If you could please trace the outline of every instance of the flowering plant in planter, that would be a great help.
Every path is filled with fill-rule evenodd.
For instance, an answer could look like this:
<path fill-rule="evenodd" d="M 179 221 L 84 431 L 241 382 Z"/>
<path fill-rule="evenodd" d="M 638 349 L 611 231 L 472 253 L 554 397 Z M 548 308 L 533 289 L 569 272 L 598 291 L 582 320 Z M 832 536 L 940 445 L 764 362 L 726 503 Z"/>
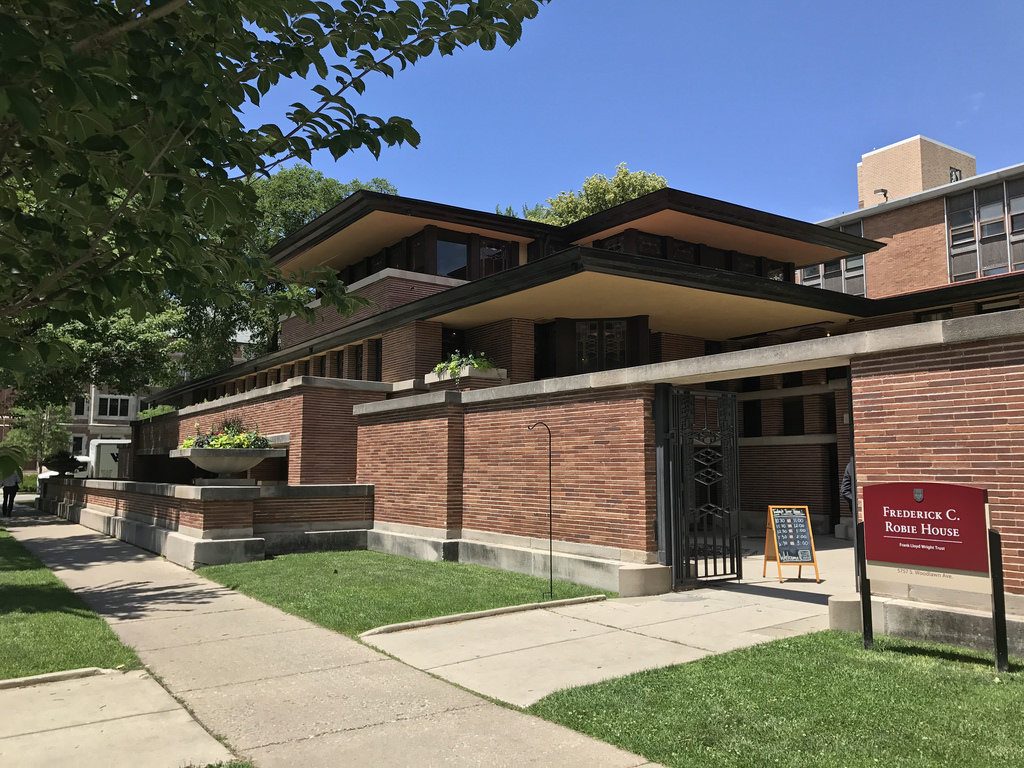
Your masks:
<path fill-rule="evenodd" d="M 484 353 L 470 351 L 466 353 L 457 350 L 450 355 L 448 359 L 439 363 L 434 367 L 433 372 L 439 375 L 446 375 L 455 381 L 456 387 L 460 384 L 463 367 L 475 368 L 479 370 L 488 370 L 494 367 L 492 362 L 487 359 Z"/>
<path fill-rule="evenodd" d="M 200 432 L 198 422 L 196 426 L 196 434 L 185 439 L 180 447 L 181 449 L 198 448 L 223 449 L 235 448 L 258 449 L 270 449 L 271 445 L 269 439 L 259 433 L 257 428 L 250 429 L 244 426 L 240 419 L 226 419 L 220 425 L 212 427 L 210 431 L 204 434 Z"/>

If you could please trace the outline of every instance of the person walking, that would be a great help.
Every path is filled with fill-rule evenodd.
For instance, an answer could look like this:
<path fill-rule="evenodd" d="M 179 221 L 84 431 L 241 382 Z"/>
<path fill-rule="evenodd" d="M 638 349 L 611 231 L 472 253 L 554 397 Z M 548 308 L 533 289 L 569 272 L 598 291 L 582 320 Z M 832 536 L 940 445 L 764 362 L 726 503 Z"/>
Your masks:
<path fill-rule="evenodd" d="M 13 513 L 15 498 L 22 476 L 21 470 L 19 469 L 2 480 L 3 491 L 2 514 L 5 517 L 11 517 Z"/>

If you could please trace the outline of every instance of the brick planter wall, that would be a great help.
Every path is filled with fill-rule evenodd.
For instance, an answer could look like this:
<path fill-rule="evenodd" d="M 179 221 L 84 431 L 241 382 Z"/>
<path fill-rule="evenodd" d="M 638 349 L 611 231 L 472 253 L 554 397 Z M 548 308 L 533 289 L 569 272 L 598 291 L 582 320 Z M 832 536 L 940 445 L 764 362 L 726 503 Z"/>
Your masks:
<path fill-rule="evenodd" d="M 450 403 L 359 417 L 359 450 L 356 481 L 375 485 L 375 521 L 407 525 L 542 538 L 548 536 L 548 435 L 541 426 L 529 432 L 526 427 L 542 419 L 553 432 L 553 478 L 554 536 L 558 541 L 646 552 L 657 551 L 654 535 L 656 507 L 653 424 L 651 415 L 652 385 L 466 405 Z"/>
<path fill-rule="evenodd" d="M 976 344 L 944 347 L 892 357 L 854 360 L 852 370 L 858 484 L 920 480 L 974 485 L 987 489 L 993 526 L 1002 533 L 1006 591 L 1024 595 L 1024 341 L 990 341 Z"/>
<path fill-rule="evenodd" d="M 291 484 L 352 483 L 356 473 L 356 426 L 352 411 L 354 405 L 386 399 L 384 391 L 332 386 L 313 378 L 304 378 L 287 387 L 268 387 L 265 392 L 255 390 L 238 400 L 226 400 L 185 409 L 184 413 L 170 414 L 133 425 L 133 450 L 140 454 L 163 454 L 179 445 L 187 437 L 196 433 L 196 424 L 203 433 L 228 418 L 239 418 L 248 426 L 257 426 L 262 434 L 289 434 L 287 473 L 281 479 Z M 138 477 L 133 475 L 133 480 L 166 481 L 164 477 Z M 133 466 L 145 464 L 143 455 L 133 459 Z M 264 473 L 273 469 L 260 467 Z"/>
<path fill-rule="evenodd" d="M 654 539 L 656 500 L 652 406 L 653 386 L 579 393 L 517 402 L 506 401 L 492 406 L 472 405 L 467 408 L 463 528 L 491 533 L 548 538 L 548 435 L 542 426 L 528 431 L 527 426 L 543 420 L 552 431 L 552 498 L 554 539 L 561 541 L 641 551 L 657 551 Z"/>

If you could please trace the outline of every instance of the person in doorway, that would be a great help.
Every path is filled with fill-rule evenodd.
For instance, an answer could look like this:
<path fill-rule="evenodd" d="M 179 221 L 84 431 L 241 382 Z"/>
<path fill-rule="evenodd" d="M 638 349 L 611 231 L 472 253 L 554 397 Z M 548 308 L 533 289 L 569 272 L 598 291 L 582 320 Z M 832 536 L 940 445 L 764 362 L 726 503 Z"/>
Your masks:
<path fill-rule="evenodd" d="M 853 514 L 854 502 L 853 478 L 854 468 L 853 460 L 851 458 L 846 467 L 840 489 L 840 494 L 846 501 L 850 510 L 851 515 Z"/>
<path fill-rule="evenodd" d="M 5 517 L 12 517 L 17 490 L 22 478 L 22 474 L 20 469 L 3 479 L 2 483 L 3 489 L 2 515 Z"/>

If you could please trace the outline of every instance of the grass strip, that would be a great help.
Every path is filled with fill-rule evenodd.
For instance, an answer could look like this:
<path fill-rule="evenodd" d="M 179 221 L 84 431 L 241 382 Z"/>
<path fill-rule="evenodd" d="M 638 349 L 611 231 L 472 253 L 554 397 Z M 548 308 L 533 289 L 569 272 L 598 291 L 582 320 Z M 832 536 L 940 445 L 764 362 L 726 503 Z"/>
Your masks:
<path fill-rule="evenodd" d="M 668 668 L 647 671 L 598 684 L 556 692 L 530 707 L 526 711 L 614 744 L 665 765 L 710 768 L 762 766 L 801 766 L 854 768 L 883 765 L 893 768 L 955 765 L 964 768 L 1024 764 L 1024 744 L 1020 739 L 1020 713 L 1024 708 L 1024 673 L 1019 663 L 1008 673 L 997 673 L 991 656 L 967 650 L 876 636 L 876 651 L 864 651 L 858 634 L 825 632 L 772 642 Z"/>
<path fill-rule="evenodd" d="M 137 669 L 141 664 L 133 651 L 121 643 L 108 625 L 34 556 L 4 530 L 0 529 L 0 680 L 87 667 L 114 669 Z"/>
<path fill-rule="evenodd" d="M 263 561 L 206 567 L 198 570 L 203 576 L 278 608 L 354 638 L 369 629 L 390 624 L 535 602 L 545 601 L 549 580 L 457 562 L 430 562 L 370 551 L 348 551 L 283 555 Z M 554 592 L 556 599 L 611 593 L 575 584 L 555 581 Z"/>

